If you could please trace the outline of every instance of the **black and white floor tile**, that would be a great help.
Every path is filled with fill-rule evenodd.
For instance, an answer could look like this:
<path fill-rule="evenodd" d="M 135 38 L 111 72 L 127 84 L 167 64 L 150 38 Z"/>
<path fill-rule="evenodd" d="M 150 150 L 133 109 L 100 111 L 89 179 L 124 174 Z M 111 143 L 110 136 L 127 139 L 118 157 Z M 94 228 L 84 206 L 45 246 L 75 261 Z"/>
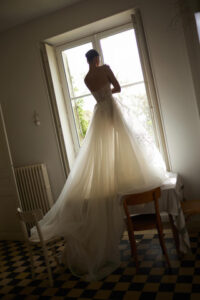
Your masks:
<path fill-rule="evenodd" d="M 87 300 L 91 299 L 100 300 L 106 299 L 113 300 L 150 300 L 154 299 L 159 300 L 200 300 L 200 233 L 190 233 L 191 245 L 192 246 L 191 253 L 186 254 L 181 260 L 177 257 L 176 252 L 171 233 L 165 234 L 165 239 L 172 267 L 170 271 L 165 264 L 165 259 L 162 254 L 159 243 L 158 238 L 156 234 L 142 234 L 137 236 L 140 265 L 139 272 L 136 273 L 134 260 L 130 257 L 130 246 L 126 233 L 121 241 L 120 248 L 122 259 L 121 267 L 107 277 L 100 281 L 90 282 L 86 282 L 72 275 L 67 269 L 59 268 L 52 261 L 52 267 L 54 279 L 54 287 L 50 287 L 47 272 L 42 257 L 35 257 L 36 272 L 36 276 L 34 280 L 32 279 L 27 250 L 23 242 L 15 241 L 0 241 L 0 299 L 16 299 L 23 300 L 48 299 L 61 300 L 65 299 L 72 300 Z"/>

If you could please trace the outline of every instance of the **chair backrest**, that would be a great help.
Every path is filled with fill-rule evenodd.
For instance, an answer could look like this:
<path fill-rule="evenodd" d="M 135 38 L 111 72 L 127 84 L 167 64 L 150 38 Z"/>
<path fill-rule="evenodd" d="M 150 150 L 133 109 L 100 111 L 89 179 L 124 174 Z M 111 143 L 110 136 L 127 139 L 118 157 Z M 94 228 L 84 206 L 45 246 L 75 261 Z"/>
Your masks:
<path fill-rule="evenodd" d="M 153 189 L 148 191 L 136 194 L 125 195 L 123 198 L 126 202 L 127 205 L 135 205 L 142 204 L 155 201 L 155 200 L 159 198 L 161 193 L 160 191 L 160 187 Z"/>
<path fill-rule="evenodd" d="M 21 208 L 17 208 L 17 215 L 21 224 L 22 229 L 24 236 L 26 240 L 29 240 L 29 229 L 34 226 L 36 227 L 38 234 L 40 240 L 43 241 L 43 239 L 39 223 L 38 222 L 42 219 L 43 215 L 42 210 L 40 209 L 36 209 L 32 211 L 22 211 Z"/>
<path fill-rule="evenodd" d="M 151 202 L 154 202 L 155 210 L 156 214 L 159 214 L 159 207 L 158 200 L 161 194 L 160 187 L 141 193 L 133 194 L 123 195 L 123 203 L 125 212 L 127 217 L 131 216 L 130 215 L 128 210 L 128 206 L 143 204 Z"/>

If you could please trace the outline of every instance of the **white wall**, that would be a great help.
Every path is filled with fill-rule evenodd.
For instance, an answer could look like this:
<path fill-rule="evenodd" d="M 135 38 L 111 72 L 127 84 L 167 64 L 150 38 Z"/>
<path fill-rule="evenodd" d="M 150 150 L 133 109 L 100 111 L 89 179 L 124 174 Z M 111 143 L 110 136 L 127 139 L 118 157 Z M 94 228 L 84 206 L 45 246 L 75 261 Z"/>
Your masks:
<path fill-rule="evenodd" d="M 152 65 L 158 91 L 166 137 L 172 167 L 174 171 L 178 172 L 184 177 L 187 195 L 192 197 L 200 195 L 200 186 L 198 182 L 198 177 L 200 173 L 200 129 L 199 118 L 189 62 L 182 28 L 180 21 L 174 27 L 169 24 L 175 13 L 173 2 L 169 0 L 164 1 L 158 0 L 147 1 L 143 0 L 138 1 L 128 0 L 85 0 L 71 7 L 64 9 L 53 14 L 14 28 L 0 35 L 0 80 L 1 84 L 0 97 L 4 112 L 13 159 L 16 166 L 39 162 L 46 162 L 54 197 L 56 199 L 64 183 L 65 179 L 61 164 L 60 156 L 50 109 L 48 93 L 42 67 L 39 46 L 40 41 L 90 23 L 131 8 L 138 3 L 142 13 Z M 41 121 L 41 126 L 36 127 L 33 122 L 33 115 L 35 109 L 38 113 Z"/>
<path fill-rule="evenodd" d="M 152 1 L 143 2 L 143 9 L 144 25 L 146 29 L 155 79 L 159 96 L 163 119 L 171 162 L 172 170 L 179 173 L 183 176 L 186 190 L 186 196 L 190 198 L 200 196 L 199 178 L 200 172 L 200 124 L 197 100 L 195 93 L 187 50 L 185 43 L 185 39 L 181 21 L 178 19 L 180 12 L 175 12 L 172 1 L 162 1 L 156 0 L 152 6 Z M 171 22 L 176 19 L 175 23 Z"/>
<path fill-rule="evenodd" d="M 18 195 L 15 183 L 12 166 L 12 159 L 10 154 L 9 147 L 6 130 L 3 118 L 3 115 L 0 106 L 0 240 L 13 239 L 20 239 L 23 237 L 20 233 L 20 228 L 19 223 L 16 216 L 16 209 L 18 205 L 19 207 Z"/>

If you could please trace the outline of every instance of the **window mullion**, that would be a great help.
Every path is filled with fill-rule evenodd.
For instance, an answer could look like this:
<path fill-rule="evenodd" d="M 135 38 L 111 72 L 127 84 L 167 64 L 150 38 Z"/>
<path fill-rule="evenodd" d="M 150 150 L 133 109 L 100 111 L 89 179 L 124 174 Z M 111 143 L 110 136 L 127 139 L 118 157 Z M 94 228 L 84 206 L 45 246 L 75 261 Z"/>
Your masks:
<path fill-rule="evenodd" d="M 66 78 L 68 78 L 68 85 L 70 90 L 69 94 L 71 103 L 72 104 L 73 99 L 74 101 L 74 110 L 76 115 L 75 116 L 76 120 L 77 118 L 78 126 L 81 133 L 81 127 L 79 118 L 78 109 L 76 101 L 74 94 L 73 84 L 72 81 L 72 77 L 70 71 L 69 65 L 68 62 L 67 57 L 65 57 L 65 62 L 67 71 Z M 76 135 L 78 140 L 78 144 L 80 148 L 80 143 L 78 137 L 78 135 Z M 76 128 L 75 119 L 74 121 L 74 125 Z M 79 96 L 78 98 L 80 98 Z"/>
<path fill-rule="evenodd" d="M 83 98 L 87 97 L 91 95 L 91 93 L 87 94 L 85 94 L 77 96 L 71 97 L 72 100 L 77 100 L 75 99 Z"/>
<path fill-rule="evenodd" d="M 72 78 L 71 76 L 68 62 L 67 57 L 65 57 L 65 61 L 67 72 L 65 72 L 66 78 L 68 78 L 68 82 L 70 97 L 70 99 L 72 94 L 72 97 L 74 97 L 74 93 L 73 89 Z"/>
<path fill-rule="evenodd" d="M 136 85 L 144 83 L 144 81 L 137 81 L 139 82 L 134 82 L 127 84 L 126 84 L 123 85 L 122 83 L 121 88 L 123 88 L 130 87 Z"/>
<path fill-rule="evenodd" d="M 93 43 L 94 47 L 98 52 L 101 58 L 101 65 L 105 64 L 104 63 L 104 58 L 103 53 L 101 47 L 99 34 L 95 34 L 93 37 Z"/>

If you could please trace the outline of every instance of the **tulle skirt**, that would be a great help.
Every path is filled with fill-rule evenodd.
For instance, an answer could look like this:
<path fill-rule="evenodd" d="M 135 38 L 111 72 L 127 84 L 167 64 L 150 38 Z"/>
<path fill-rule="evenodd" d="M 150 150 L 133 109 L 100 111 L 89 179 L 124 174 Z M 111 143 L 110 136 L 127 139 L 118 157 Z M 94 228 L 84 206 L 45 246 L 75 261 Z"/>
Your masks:
<path fill-rule="evenodd" d="M 144 191 L 162 185 L 166 172 L 164 163 L 159 152 L 152 141 L 148 137 L 137 121 L 120 102 L 112 97 L 106 101 L 96 104 L 91 122 L 86 137 L 71 171 L 60 195 L 54 205 L 40 222 L 43 234 L 47 239 L 56 235 L 64 237 L 66 242 L 62 257 L 63 261 L 72 273 L 87 280 L 97 280 L 103 278 L 117 268 L 120 264 L 119 244 L 124 228 L 124 216 L 121 198 L 122 194 Z M 34 227 L 31 232 L 33 239 L 37 238 L 37 233 Z"/>

